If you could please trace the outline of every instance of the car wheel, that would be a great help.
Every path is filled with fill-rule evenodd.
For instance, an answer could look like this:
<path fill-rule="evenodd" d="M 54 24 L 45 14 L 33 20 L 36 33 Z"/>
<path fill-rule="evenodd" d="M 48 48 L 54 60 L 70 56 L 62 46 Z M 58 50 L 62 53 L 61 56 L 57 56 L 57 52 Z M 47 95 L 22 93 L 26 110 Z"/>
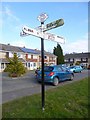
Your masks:
<path fill-rule="evenodd" d="M 70 78 L 70 80 L 73 80 L 74 79 L 74 75 L 72 74 Z"/>
<path fill-rule="evenodd" d="M 53 81 L 53 85 L 56 86 L 59 84 L 59 80 L 56 76 Z"/>

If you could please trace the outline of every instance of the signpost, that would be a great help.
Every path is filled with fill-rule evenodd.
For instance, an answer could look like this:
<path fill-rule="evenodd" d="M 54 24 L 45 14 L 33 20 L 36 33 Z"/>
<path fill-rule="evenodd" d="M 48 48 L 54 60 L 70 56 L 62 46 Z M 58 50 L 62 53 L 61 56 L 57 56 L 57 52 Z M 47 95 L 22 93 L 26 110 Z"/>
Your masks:
<path fill-rule="evenodd" d="M 28 34 L 23 31 L 21 33 L 20 31 L 20 36 L 23 37 L 30 35 Z"/>
<path fill-rule="evenodd" d="M 44 31 L 46 31 L 50 30 L 54 28 L 56 28 L 63 25 L 64 23 L 63 19 L 59 19 L 46 25 Z"/>
<path fill-rule="evenodd" d="M 42 94 L 42 110 L 44 110 L 45 106 L 45 92 L 44 77 L 44 39 L 54 41 L 60 43 L 64 43 L 65 42 L 63 37 L 57 36 L 57 35 L 45 32 L 46 31 L 47 31 L 60 26 L 64 24 L 64 23 L 63 19 L 60 19 L 50 23 L 45 26 L 44 25 L 45 20 L 49 17 L 48 16 L 46 13 L 42 13 L 42 14 L 38 16 L 38 20 L 41 22 L 41 26 L 38 27 L 39 30 L 33 29 L 26 26 L 25 25 L 22 29 L 22 32 L 20 32 L 20 36 L 24 37 L 25 36 L 31 35 L 41 38 L 41 53 L 42 67 L 42 87 L 41 85 L 42 92 L 41 90 Z"/>
<path fill-rule="evenodd" d="M 44 40 L 41 36 L 41 53 L 42 67 L 42 110 L 46 109 L 45 108 L 45 91 L 44 78 Z M 44 22 L 48 17 L 49 16 L 45 13 L 42 13 L 42 14 L 38 16 L 38 20 L 41 22 L 41 26 L 42 30 L 41 33 L 42 31 L 42 36 L 43 34 L 43 30 Z"/>
<path fill-rule="evenodd" d="M 48 40 L 54 41 L 60 43 L 65 43 L 65 41 L 63 37 L 59 36 L 58 36 L 54 34 L 43 32 L 41 32 L 26 26 L 25 25 L 22 29 L 21 37 L 22 36 L 33 35 L 34 36 Z"/>
<path fill-rule="evenodd" d="M 54 28 L 56 28 L 63 25 L 64 23 L 63 19 L 59 19 L 57 20 L 52 22 L 45 25 L 43 29 L 43 32 L 50 30 Z M 40 25 L 37 29 L 41 30 L 42 28 Z"/>
<path fill-rule="evenodd" d="M 29 35 L 31 35 L 41 38 L 43 37 L 42 32 L 39 32 L 36 30 L 26 26 L 25 25 L 22 29 L 23 32 Z"/>
<path fill-rule="evenodd" d="M 61 44 L 65 43 L 65 39 L 63 37 L 55 35 L 55 34 L 48 33 L 44 33 L 43 35 L 44 39 L 53 41 L 59 43 L 63 43 Z"/>

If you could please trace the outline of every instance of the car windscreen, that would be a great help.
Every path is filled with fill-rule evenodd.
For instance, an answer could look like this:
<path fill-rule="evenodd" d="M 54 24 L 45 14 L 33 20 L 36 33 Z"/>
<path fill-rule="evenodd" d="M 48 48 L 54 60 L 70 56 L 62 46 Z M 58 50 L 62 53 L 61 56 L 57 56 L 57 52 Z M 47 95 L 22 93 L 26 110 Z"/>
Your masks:
<path fill-rule="evenodd" d="M 67 68 L 62 66 L 62 70 L 64 71 L 69 70 Z"/>
<path fill-rule="evenodd" d="M 46 66 L 44 69 L 45 72 L 51 72 L 54 68 L 50 66 Z"/>

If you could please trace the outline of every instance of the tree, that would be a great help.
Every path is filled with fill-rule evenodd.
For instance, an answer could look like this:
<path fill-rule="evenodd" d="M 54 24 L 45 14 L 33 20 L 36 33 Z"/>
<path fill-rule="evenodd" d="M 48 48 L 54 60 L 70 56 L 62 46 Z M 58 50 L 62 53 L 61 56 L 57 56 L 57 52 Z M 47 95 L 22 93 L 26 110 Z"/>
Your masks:
<path fill-rule="evenodd" d="M 64 62 L 63 50 L 62 49 L 60 45 L 58 44 L 57 43 L 57 47 L 54 47 L 53 52 L 53 54 L 57 56 L 57 66 L 59 64 L 63 64 Z"/>
<path fill-rule="evenodd" d="M 9 72 L 9 76 L 15 77 L 20 76 L 26 72 L 26 70 L 22 63 L 22 62 L 19 61 L 17 55 L 15 53 L 13 58 L 7 58 L 9 62 L 9 63 L 6 68 L 5 71 Z"/>

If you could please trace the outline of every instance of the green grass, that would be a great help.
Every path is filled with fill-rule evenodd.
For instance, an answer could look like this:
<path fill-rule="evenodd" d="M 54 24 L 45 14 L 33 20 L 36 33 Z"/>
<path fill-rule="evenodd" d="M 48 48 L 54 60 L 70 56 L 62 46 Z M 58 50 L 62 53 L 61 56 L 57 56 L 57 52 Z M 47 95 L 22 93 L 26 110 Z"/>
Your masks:
<path fill-rule="evenodd" d="M 53 89 L 49 90 L 48 89 L 45 93 L 45 111 L 42 111 L 41 106 L 41 94 L 34 95 L 21 98 L 22 99 L 15 100 L 11 102 L 6 103 L 2 105 L 2 114 L 3 118 L 88 118 L 88 78 L 85 78 L 85 79 L 68 84 L 63 86 L 59 86 Z"/>

